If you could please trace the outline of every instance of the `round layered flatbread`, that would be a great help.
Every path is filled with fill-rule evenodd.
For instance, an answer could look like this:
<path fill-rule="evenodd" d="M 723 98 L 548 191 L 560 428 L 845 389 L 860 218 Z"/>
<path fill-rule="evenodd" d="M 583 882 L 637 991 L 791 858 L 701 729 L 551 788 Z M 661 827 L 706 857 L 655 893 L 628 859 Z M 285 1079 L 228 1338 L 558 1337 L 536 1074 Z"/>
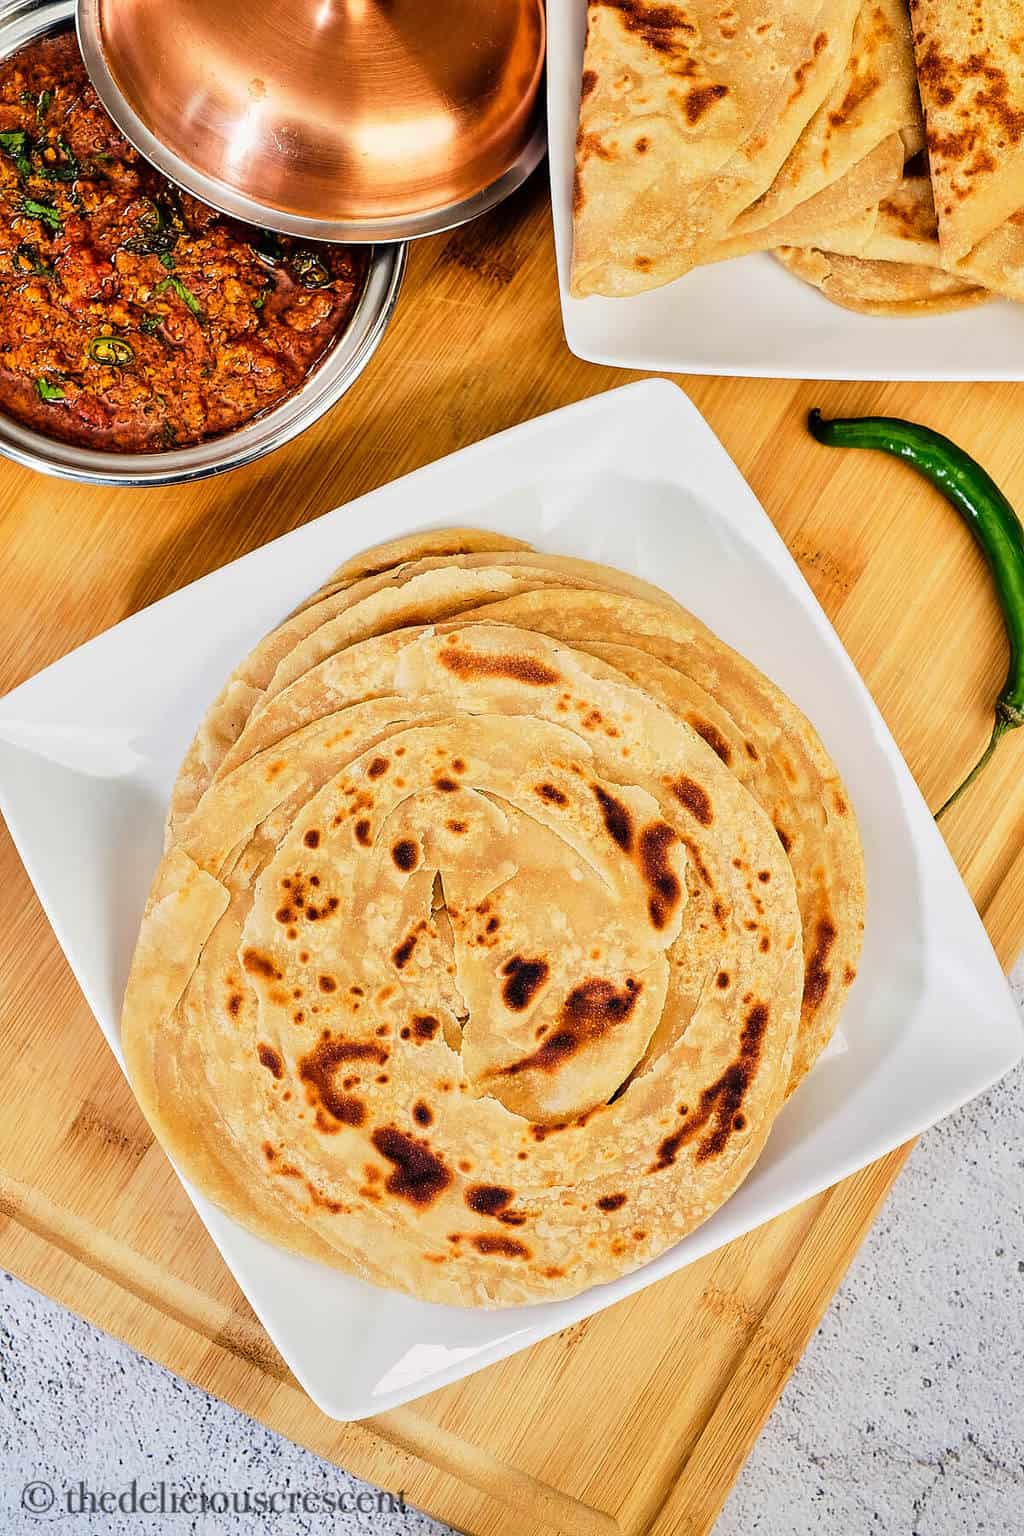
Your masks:
<path fill-rule="evenodd" d="M 855 820 L 842 783 L 812 728 L 784 695 L 662 590 L 604 565 L 543 554 L 470 528 L 401 539 L 348 562 L 244 661 L 202 725 L 175 788 L 167 849 L 147 906 L 124 1007 L 125 1058 L 144 1111 L 184 1174 L 245 1225 L 279 1244 L 429 1300 L 501 1306 L 569 1294 L 642 1264 L 709 1216 L 750 1170 L 781 1104 L 827 1042 L 855 973 L 863 923 L 863 873 Z"/>
<path fill-rule="evenodd" d="M 205 794 L 158 871 L 132 967 L 122 1029 L 129 1072 L 146 1114 L 183 1173 L 239 1220 L 269 1239 L 429 1300 L 476 1305 L 514 1304 L 571 1294 L 650 1260 L 715 1210 L 750 1170 L 785 1094 L 800 1015 L 802 948 L 793 874 L 772 822 L 701 735 L 611 667 L 538 634 L 499 625 L 460 625 L 364 639 L 335 658 L 353 677 L 338 693 L 353 697 L 376 669 L 380 690 L 316 718 L 221 775 Z"/>

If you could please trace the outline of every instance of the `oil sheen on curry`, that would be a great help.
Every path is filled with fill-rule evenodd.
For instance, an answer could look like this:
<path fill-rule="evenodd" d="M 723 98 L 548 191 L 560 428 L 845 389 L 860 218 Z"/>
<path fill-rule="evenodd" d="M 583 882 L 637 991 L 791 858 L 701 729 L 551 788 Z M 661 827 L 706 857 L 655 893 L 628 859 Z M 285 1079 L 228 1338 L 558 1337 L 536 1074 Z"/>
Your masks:
<path fill-rule="evenodd" d="M 0 65 L 0 408 L 27 426 L 76 445 L 109 451 L 149 452 L 187 446 L 236 429 L 294 392 L 349 319 L 363 283 L 367 259 L 358 249 L 297 243 L 229 220 L 180 190 L 143 160 L 114 127 L 89 82 L 72 32 L 31 42 Z"/>

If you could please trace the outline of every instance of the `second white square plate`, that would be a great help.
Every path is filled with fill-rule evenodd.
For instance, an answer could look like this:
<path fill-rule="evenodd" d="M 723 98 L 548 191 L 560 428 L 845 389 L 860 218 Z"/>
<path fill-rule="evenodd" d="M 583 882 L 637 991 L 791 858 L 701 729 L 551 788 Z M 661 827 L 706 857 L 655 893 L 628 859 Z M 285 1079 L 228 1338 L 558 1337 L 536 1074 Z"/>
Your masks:
<path fill-rule="evenodd" d="M 572 196 L 582 63 L 586 31 L 586 0 L 548 0 L 548 105 L 551 190 L 563 324 L 569 349 L 585 360 L 618 367 L 697 374 L 825 379 L 971 381 L 1024 379 L 1024 305 L 995 301 L 957 313 L 911 318 L 883 318 L 856 314 L 834 305 L 763 253 L 701 267 L 665 287 L 627 298 L 573 298 L 568 290 L 572 243 Z"/>
<path fill-rule="evenodd" d="M 997 1079 L 1021 1054 L 1022 1031 L 1013 1000 L 969 895 L 877 709 L 784 544 L 715 436 L 679 388 L 649 380 L 575 405 L 473 446 L 318 519 L 129 618 L 0 700 L 0 803 L 37 891 L 90 1005 L 118 1061 L 121 998 L 143 903 L 160 850 L 163 813 L 179 761 L 209 700 L 241 656 L 346 557 L 374 542 L 437 524 L 476 524 L 527 539 L 546 550 L 612 563 L 665 587 L 786 689 L 817 726 L 846 781 L 861 823 L 870 901 L 863 958 L 843 1021 L 846 1049 L 823 1058 L 780 1116 L 758 1165 L 737 1194 L 705 1225 L 646 1268 L 571 1300 L 502 1311 L 471 1311 L 424 1304 L 276 1249 L 247 1232 L 190 1189 L 195 1207 L 280 1352 L 319 1407 L 342 1420 L 384 1411 L 514 1352 L 640 1289 L 792 1206 L 898 1145 Z"/>

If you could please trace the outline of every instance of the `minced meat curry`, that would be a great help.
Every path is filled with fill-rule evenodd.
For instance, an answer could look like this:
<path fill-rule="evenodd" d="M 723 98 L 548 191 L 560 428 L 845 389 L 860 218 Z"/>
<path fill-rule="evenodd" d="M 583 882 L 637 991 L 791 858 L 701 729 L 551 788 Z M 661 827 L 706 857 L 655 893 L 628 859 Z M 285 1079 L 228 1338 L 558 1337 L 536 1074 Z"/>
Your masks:
<path fill-rule="evenodd" d="M 291 394 L 349 318 L 365 276 L 365 252 L 352 248 L 304 244 L 259 231 L 222 216 L 178 189 L 140 157 L 111 122 L 88 80 L 74 35 L 70 32 L 34 41 L 0 64 L 0 408 L 24 424 L 67 442 L 107 450 L 139 453 L 184 446 L 230 431 Z"/>

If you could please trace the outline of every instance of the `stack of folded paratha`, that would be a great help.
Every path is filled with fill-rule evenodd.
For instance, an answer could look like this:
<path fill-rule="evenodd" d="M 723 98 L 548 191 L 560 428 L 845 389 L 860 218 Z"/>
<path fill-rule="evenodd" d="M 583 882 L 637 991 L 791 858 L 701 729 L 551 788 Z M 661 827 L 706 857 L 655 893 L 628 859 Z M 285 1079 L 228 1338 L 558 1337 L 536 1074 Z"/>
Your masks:
<path fill-rule="evenodd" d="M 702 264 L 758 250 L 773 250 L 787 267 L 841 305 L 870 313 L 915 314 L 976 304 L 992 294 L 1024 298 L 1024 22 L 1010 0 L 913 0 L 912 21 L 905 0 L 780 0 L 770 5 L 702 0 L 590 0 L 577 147 L 573 292 L 623 296 L 661 285 Z"/>
<path fill-rule="evenodd" d="M 863 871 L 855 817 L 836 771 L 809 723 L 776 687 L 661 591 L 608 568 L 542 554 L 493 534 L 452 529 L 388 544 L 342 567 L 238 667 L 204 720 L 175 785 L 164 854 L 145 913 L 125 998 L 123 1038 L 131 1080 L 153 1128 L 184 1174 L 239 1221 L 272 1241 L 425 1299 L 468 1305 L 517 1304 L 574 1293 L 648 1261 L 710 1215 L 737 1187 L 760 1153 L 776 1113 L 829 1039 L 856 971 L 863 925 Z"/>

